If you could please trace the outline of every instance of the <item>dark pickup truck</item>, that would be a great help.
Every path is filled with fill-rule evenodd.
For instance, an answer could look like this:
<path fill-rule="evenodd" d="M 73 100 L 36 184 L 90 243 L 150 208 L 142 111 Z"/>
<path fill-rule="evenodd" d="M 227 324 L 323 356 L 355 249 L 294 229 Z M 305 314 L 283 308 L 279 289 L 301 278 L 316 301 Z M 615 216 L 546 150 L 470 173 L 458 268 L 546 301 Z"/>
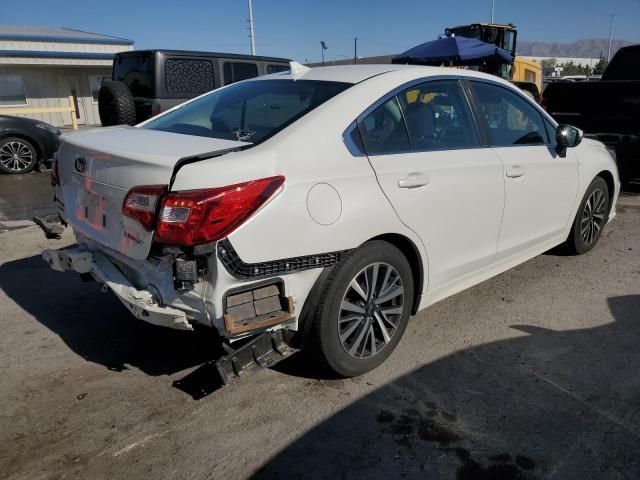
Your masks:
<path fill-rule="evenodd" d="M 625 183 L 640 182 L 640 44 L 621 48 L 614 57 L 603 75 L 601 81 L 589 82 L 559 82 L 549 84 L 543 92 L 542 106 L 560 123 L 573 125 L 582 129 L 587 137 L 596 139 L 615 150 L 621 181 Z"/>

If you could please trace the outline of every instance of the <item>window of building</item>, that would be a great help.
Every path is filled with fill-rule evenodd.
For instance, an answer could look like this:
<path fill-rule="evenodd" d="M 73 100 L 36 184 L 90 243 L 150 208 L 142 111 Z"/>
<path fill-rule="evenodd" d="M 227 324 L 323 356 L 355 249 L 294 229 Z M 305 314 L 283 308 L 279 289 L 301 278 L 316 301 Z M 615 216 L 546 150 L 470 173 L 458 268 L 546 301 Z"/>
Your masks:
<path fill-rule="evenodd" d="M 507 88 L 496 85 L 473 81 L 472 85 L 478 100 L 479 106 L 488 128 L 491 146 L 535 145 L 548 144 L 547 134 L 542 115 L 537 109 L 521 96 Z"/>
<path fill-rule="evenodd" d="M 22 106 L 28 104 L 24 87 L 22 75 L 12 74 L 0 74 L 0 106 Z"/>
<path fill-rule="evenodd" d="M 111 80 L 111 77 L 106 75 L 89 75 L 89 82 L 92 98 L 92 103 L 98 103 L 99 91 L 104 82 Z"/>
<path fill-rule="evenodd" d="M 253 63 L 233 62 L 225 62 L 223 70 L 224 72 L 224 84 L 226 85 L 247 79 L 257 77 L 258 73 L 257 65 Z"/>

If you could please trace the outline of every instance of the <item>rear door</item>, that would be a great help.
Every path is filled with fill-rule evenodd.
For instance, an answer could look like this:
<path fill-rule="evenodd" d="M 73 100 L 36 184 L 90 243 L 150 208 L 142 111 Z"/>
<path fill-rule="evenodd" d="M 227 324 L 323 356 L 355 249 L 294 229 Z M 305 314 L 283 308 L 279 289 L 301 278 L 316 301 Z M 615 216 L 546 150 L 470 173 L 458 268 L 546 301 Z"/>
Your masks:
<path fill-rule="evenodd" d="M 359 119 L 359 126 L 365 147 L 380 184 L 401 220 L 421 237 L 428 255 L 429 271 L 429 291 L 438 288 L 490 264 L 495 257 L 503 210 L 504 199 L 501 161 L 492 149 L 481 145 L 464 89 L 457 79 L 428 81 L 411 86 L 386 99 L 372 111 Z"/>
<path fill-rule="evenodd" d="M 471 85 L 492 147 L 504 164 L 505 211 L 498 247 L 498 259 L 505 258 L 563 234 L 569 222 L 577 192 L 578 178 L 577 160 L 573 149 L 568 149 L 565 157 L 558 156 L 545 119 L 542 114 L 531 102 L 518 92 L 492 82 L 471 81 Z"/>

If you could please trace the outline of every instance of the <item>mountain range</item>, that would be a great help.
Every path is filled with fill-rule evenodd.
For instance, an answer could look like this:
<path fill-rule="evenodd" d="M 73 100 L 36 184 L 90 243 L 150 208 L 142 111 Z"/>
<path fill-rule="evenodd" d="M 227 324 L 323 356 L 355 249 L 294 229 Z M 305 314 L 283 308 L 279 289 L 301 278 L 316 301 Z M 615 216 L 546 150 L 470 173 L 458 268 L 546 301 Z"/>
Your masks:
<path fill-rule="evenodd" d="M 570 43 L 531 42 L 518 40 L 517 46 L 518 54 L 525 56 L 554 57 L 598 58 L 601 56 L 607 57 L 609 39 L 584 39 Z M 619 48 L 635 43 L 623 40 L 612 40 L 612 56 Z"/>

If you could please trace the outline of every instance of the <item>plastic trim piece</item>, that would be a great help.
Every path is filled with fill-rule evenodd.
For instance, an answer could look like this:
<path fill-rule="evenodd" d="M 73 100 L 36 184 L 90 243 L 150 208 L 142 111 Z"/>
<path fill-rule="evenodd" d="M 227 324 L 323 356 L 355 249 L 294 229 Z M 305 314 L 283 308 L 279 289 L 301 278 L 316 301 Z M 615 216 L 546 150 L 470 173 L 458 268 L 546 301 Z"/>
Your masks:
<path fill-rule="evenodd" d="M 228 239 L 219 241 L 217 246 L 218 256 L 225 267 L 230 274 L 237 278 L 244 279 L 254 279 L 282 275 L 317 268 L 322 268 L 334 265 L 345 258 L 352 250 L 348 250 L 282 259 L 278 260 L 256 263 L 246 263 L 241 260 Z"/>

